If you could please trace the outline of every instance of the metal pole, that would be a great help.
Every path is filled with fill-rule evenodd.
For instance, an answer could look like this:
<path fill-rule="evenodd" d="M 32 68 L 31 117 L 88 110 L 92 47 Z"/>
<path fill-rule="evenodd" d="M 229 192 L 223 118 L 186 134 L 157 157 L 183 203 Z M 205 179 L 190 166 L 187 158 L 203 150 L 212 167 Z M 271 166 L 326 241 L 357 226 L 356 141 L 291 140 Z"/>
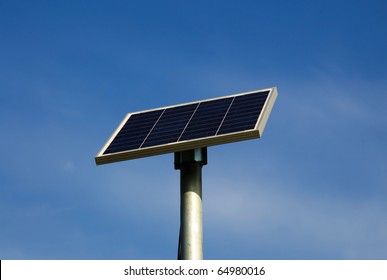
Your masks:
<path fill-rule="evenodd" d="M 203 259 L 203 245 L 202 222 L 202 175 L 201 170 L 203 165 L 207 164 L 207 151 L 205 147 L 204 148 L 192 150 L 175 153 L 175 169 L 180 169 L 180 185 L 181 196 L 180 219 L 180 229 L 179 240 L 178 259 L 187 260 L 198 260 Z"/>

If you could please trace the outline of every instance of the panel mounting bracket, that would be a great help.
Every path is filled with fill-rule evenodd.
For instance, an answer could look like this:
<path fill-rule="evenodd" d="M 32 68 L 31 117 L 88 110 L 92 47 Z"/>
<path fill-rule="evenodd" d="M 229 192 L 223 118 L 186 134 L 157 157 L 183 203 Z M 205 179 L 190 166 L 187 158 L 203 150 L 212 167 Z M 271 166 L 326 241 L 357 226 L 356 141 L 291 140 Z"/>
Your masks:
<path fill-rule="evenodd" d="M 182 164 L 185 162 L 189 162 L 193 161 L 198 162 L 203 166 L 207 164 L 207 147 L 203 147 L 205 148 L 199 148 L 186 151 L 176 152 L 174 154 L 174 167 L 176 170 L 181 169 Z"/>

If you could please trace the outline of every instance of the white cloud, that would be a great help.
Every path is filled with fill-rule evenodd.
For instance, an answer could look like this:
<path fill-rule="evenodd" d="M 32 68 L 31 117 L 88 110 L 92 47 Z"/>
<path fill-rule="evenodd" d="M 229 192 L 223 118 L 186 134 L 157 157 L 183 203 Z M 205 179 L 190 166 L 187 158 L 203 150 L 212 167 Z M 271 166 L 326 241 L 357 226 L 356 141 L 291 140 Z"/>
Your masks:
<path fill-rule="evenodd" d="M 333 197 L 319 197 L 312 194 L 306 195 L 295 190 L 288 181 L 286 186 L 287 190 L 283 188 L 273 187 L 267 182 L 254 183 L 245 181 L 226 181 L 217 179 L 211 182 L 205 196 L 207 228 L 238 236 L 240 240 L 244 240 L 255 243 L 259 240 L 266 240 L 271 243 L 276 244 L 270 235 L 274 232 L 283 231 L 280 235 L 297 237 L 300 243 L 305 236 L 310 241 L 304 244 L 313 244 L 314 248 L 308 248 L 317 251 L 328 251 L 328 255 L 332 258 L 386 258 L 387 254 L 387 207 L 380 199 L 366 200 L 361 202 L 341 199 Z M 278 240 L 278 246 L 292 246 L 292 244 L 286 244 L 286 240 Z"/>
<path fill-rule="evenodd" d="M 294 112 L 299 120 L 314 122 L 319 121 L 330 125 L 338 122 L 342 120 L 355 121 L 362 123 L 373 122 L 381 122 L 386 123 L 387 117 L 383 104 L 387 103 L 386 86 L 386 82 L 374 83 L 362 80 L 339 79 L 322 75 L 311 82 L 289 85 L 288 92 L 283 92 L 285 100 L 289 103 L 288 109 Z"/>
<path fill-rule="evenodd" d="M 71 161 L 66 161 L 63 166 L 63 169 L 66 171 L 71 171 L 75 169 L 75 166 L 73 162 Z"/>

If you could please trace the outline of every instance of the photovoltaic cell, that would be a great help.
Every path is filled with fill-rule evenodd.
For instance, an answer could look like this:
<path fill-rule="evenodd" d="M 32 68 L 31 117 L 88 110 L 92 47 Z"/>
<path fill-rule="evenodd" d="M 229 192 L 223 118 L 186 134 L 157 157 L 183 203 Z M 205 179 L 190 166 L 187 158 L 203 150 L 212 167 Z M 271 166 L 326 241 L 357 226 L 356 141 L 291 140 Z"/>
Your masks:
<path fill-rule="evenodd" d="M 179 140 L 180 141 L 188 140 L 197 138 L 213 136 L 215 135 L 230 105 L 233 99 L 234 98 L 227 98 L 223 99 L 210 101 L 200 103 L 197 110 L 193 116 L 184 132 Z"/>
<path fill-rule="evenodd" d="M 139 149 L 141 145 L 152 128 L 163 112 L 165 110 L 158 110 L 154 111 L 132 115 L 106 150 L 103 154 L 107 154 L 119 152 L 127 150 Z"/>
<path fill-rule="evenodd" d="M 225 117 L 224 121 L 217 134 L 218 135 L 240 131 L 252 129 L 254 128 L 256 124 L 264 104 L 267 98 L 269 91 L 266 92 L 244 95 L 236 97 L 230 109 Z"/>
<path fill-rule="evenodd" d="M 182 150 L 197 148 L 261 137 L 262 132 L 277 95 L 276 87 L 270 89 L 234 95 L 208 100 L 173 106 L 129 114 L 96 157 L 96 163 L 100 164 Z"/>
<path fill-rule="evenodd" d="M 166 109 L 165 111 L 141 147 L 146 147 L 165 144 L 177 141 L 195 110 L 198 106 L 198 104 L 192 104 L 188 105 Z"/>

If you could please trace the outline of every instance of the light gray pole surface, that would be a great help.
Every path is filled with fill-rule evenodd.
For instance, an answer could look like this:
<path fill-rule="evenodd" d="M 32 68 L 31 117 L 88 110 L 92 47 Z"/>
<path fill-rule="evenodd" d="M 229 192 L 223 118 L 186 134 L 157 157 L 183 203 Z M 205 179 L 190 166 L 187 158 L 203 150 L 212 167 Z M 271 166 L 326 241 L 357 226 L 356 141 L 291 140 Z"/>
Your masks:
<path fill-rule="evenodd" d="M 175 154 L 175 168 L 180 170 L 180 188 L 181 192 L 180 225 L 179 248 L 178 258 L 184 260 L 198 260 L 203 259 L 203 244 L 202 221 L 202 167 L 206 162 L 206 148 L 180 152 Z"/>
<path fill-rule="evenodd" d="M 180 212 L 181 226 L 181 245 L 180 258 L 186 260 L 194 260 L 203 259 L 203 252 L 202 245 L 203 241 L 202 228 L 202 199 L 201 164 L 193 161 L 194 162 L 183 163 L 181 169 L 181 208 Z"/>

